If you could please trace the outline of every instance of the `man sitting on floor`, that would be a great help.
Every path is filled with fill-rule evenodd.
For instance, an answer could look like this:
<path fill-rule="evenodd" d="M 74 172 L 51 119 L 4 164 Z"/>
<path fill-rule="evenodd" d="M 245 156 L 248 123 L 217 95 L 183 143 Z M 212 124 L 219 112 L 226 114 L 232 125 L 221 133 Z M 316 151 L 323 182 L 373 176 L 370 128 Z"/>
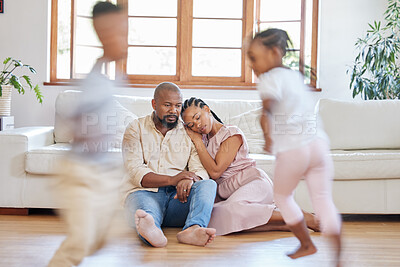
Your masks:
<path fill-rule="evenodd" d="M 214 239 L 216 230 L 212 228 L 206 228 L 210 219 L 216 193 L 216 183 L 210 179 L 199 158 L 197 152 L 182 123 L 179 119 L 182 103 L 182 96 L 179 88 L 174 83 L 161 83 L 155 90 L 152 102 L 154 113 L 138 119 L 129 124 L 125 132 L 123 142 L 123 154 L 125 167 L 128 173 L 125 178 L 124 187 L 126 194 L 125 205 L 127 209 L 130 224 L 135 227 L 141 239 L 146 243 L 156 247 L 164 247 L 168 242 L 161 229 L 162 226 L 177 227 L 184 227 L 177 235 L 178 242 L 194 245 L 205 246 Z"/>

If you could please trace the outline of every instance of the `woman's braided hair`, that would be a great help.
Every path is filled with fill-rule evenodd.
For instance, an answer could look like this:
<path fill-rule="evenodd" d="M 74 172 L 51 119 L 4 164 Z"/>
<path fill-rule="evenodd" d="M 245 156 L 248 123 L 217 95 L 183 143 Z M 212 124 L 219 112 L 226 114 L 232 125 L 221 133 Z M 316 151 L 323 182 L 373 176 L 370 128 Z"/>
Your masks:
<path fill-rule="evenodd" d="M 194 97 L 190 97 L 192 98 L 185 100 L 183 105 L 182 107 L 181 116 L 182 116 L 184 112 L 188 107 L 193 106 L 200 107 L 202 110 L 204 106 L 210 107 L 202 100 L 202 99 Z M 216 120 L 221 123 L 223 123 L 221 119 L 210 109 L 211 113 Z"/>

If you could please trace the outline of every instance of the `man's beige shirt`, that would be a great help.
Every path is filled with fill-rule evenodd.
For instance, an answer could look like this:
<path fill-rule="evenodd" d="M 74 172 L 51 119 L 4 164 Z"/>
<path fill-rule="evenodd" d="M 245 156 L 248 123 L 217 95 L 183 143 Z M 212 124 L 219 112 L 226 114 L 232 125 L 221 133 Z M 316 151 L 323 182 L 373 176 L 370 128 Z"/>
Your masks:
<path fill-rule="evenodd" d="M 203 179 L 209 179 L 207 172 L 202 165 L 194 145 L 184 129 L 183 123 L 179 121 L 177 126 L 167 132 L 165 136 L 156 128 L 153 119 L 154 113 L 135 120 L 128 125 L 125 131 L 122 148 L 124 163 L 127 174 L 124 179 L 123 186 L 125 197 L 130 193 L 139 190 L 145 190 L 157 192 L 159 188 L 144 188 L 141 184 L 142 178 L 148 173 L 152 172 L 158 174 L 173 176 L 185 170 L 187 170 L 195 173 Z"/>

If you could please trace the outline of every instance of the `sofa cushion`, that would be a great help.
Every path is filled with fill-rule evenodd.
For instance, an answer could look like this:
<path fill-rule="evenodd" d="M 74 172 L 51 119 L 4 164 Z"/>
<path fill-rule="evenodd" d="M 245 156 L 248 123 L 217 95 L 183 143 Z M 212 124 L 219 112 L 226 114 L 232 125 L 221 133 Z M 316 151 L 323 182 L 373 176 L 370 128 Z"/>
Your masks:
<path fill-rule="evenodd" d="M 69 143 L 60 143 L 46 146 L 28 151 L 25 156 L 25 171 L 29 173 L 36 174 L 56 174 L 56 166 L 60 159 L 62 159 L 65 154 L 70 150 L 71 146 Z"/>
<path fill-rule="evenodd" d="M 331 154 L 334 164 L 335 173 L 334 176 L 334 180 L 359 180 L 382 179 L 400 178 L 400 150 L 332 150 Z M 262 154 L 250 154 L 250 157 L 256 160 L 257 166 L 265 171 L 272 180 L 273 178 L 275 157 L 270 155 Z"/>
<path fill-rule="evenodd" d="M 126 128 L 129 123 L 138 118 L 139 117 L 124 107 L 117 101 L 115 101 L 112 112 L 112 117 L 115 112 L 116 117 L 112 118 L 110 116 L 110 119 L 116 119 L 115 123 L 116 125 L 111 127 L 115 127 L 115 134 L 112 135 L 109 143 L 115 148 L 121 148 L 122 146 L 122 142 L 124 133 Z"/>
<path fill-rule="evenodd" d="M 152 97 L 142 97 L 134 96 L 118 95 L 114 95 L 114 99 L 120 103 L 123 107 L 137 115 L 139 117 L 148 116 L 146 115 L 150 114 L 153 110 L 151 103 Z"/>
<path fill-rule="evenodd" d="M 250 100 L 242 101 L 244 100 L 223 99 L 219 100 L 215 99 L 203 99 L 206 103 L 216 114 L 224 123 L 230 122 L 231 118 L 259 108 L 261 105 L 261 100 Z"/>
<path fill-rule="evenodd" d="M 253 153 L 264 154 L 265 152 L 263 149 L 264 143 L 264 139 L 263 132 L 260 125 L 260 118 L 262 109 L 261 107 L 232 117 L 227 121 L 227 124 L 232 125 L 238 126 L 243 132 L 246 138 L 249 148 L 249 153 Z"/>
<path fill-rule="evenodd" d="M 52 145 L 39 148 L 28 151 L 25 156 L 25 171 L 30 174 L 51 175 L 57 174 L 57 165 L 63 158 L 71 148 L 71 145 L 68 143 L 58 143 Z M 122 162 L 122 156 L 121 149 L 117 148 L 110 148 L 109 151 L 111 157 L 115 157 L 118 161 Z"/>
<path fill-rule="evenodd" d="M 67 143 L 72 141 L 73 136 L 72 131 L 72 127 L 69 122 L 65 118 L 73 108 L 77 108 L 76 107 L 75 103 L 77 103 L 81 93 L 80 91 L 74 91 L 70 90 L 59 94 L 56 99 L 55 108 L 55 116 L 54 135 L 56 143 Z"/>
<path fill-rule="evenodd" d="M 108 129 L 111 133 L 115 132 L 115 134 L 110 141 L 113 147 L 121 147 L 122 137 L 127 124 L 139 116 L 132 112 L 133 107 L 128 106 L 130 102 L 141 103 L 145 106 L 149 106 L 151 111 L 151 106 L 150 104 L 151 98 L 142 98 L 138 97 L 132 98 L 120 96 L 114 96 L 114 100 L 112 108 L 108 112 L 107 118 L 109 121 L 107 125 Z M 76 109 L 76 104 L 81 94 L 80 91 L 69 90 L 59 94 L 56 100 L 56 109 L 54 133 L 55 141 L 57 143 L 64 143 L 71 142 L 73 138 L 72 126 L 70 121 L 67 118 L 69 117 L 71 110 Z M 118 100 L 122 101 L 126 105 L 122 105 Z M 131 102 L 127 101 L 128 98 Z"/>
<path fill-rule="evenodd" d="M 256 166 L 261 169 L 265 171 L 270 178 L 273 179 L 274 170 L 275 160 L 275 156 L 266 154 L 249 154 L 249 157 L 255 160 L 256 162 Z"/>
<path fill-rule="evenodd" d="M 335 180 L 354 180 L 377 179 L 381 179 L 400 178 L 400 150 L 333 150 L 330 152 L 334 162 L 335 172 Z"/>
<path fill-rule="evenodd" d="M 258 146 L 253 144 L 255 142 L 255 133 L 254 129 L 258 124 L 258 119 L 253 119 L 254 115 L 252 111 L 260 107 L 262 103 L 258 100 L 249 100 L 245 101 L 239 100 L 233 100 L 203 99 L 217 115 L 221 118 L 223 122 L 229 122 L 233 117 L 240 116 L 240 114 L 248 114 L 244 120 L 240 119 L 236 121 L 244 126 L 242 130 L 245 134 L 246 137 L 250 139 L 249 146 L 251 151 L 260 152 Z M 72 128 L 64 118 L 66 117 L 77 102 L 81 92 L 72 90 L 68 90 L 59 94 L 56 100 L 56 109 L 54 134 L 56 143 L 66 143 L 72 141 Z M 120 95 L 114 95 L 114 99 L 122 106 L 134 114 L 140 117 L 150 114 L 153 110 L 151 103 L 151 97 L 144 97 Z M 116 110 L 117 112 L 121 111 L 120 106 Z M 247 123 L 250 127 L 245 126 Z M 248 118 L 252 117 L 251 120 Z"/>
<path fill-rule="evenodd" d="M 350 102 L 327 99 L 321 99 L 318 104 L 318 111 L 324 124 L 324 128 L 330 139 L 331 143 L 331 149 L 367 149 L 400 148 L 400 112 L 400 100 L 379 100 L 356 102 Z"/>

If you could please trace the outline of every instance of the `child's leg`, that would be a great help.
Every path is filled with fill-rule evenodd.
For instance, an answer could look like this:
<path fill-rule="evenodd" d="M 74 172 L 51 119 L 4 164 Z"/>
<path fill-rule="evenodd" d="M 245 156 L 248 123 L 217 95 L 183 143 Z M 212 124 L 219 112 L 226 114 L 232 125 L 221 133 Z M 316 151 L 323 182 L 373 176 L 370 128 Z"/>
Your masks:
<path fill-rule="evenodd" d="M 311 162 L 310 167 L 305 176 L 313 207 L 321 223 L 321 231 L 326 234 L 331 235 L 336 235 L 341 233 L 341 220 L 332 199 L 332 187 L 331 189 L 333 174 L 333 164 L 331 159 L 328 154 L 328 152 L 325 147 L 327 145 L 321 140 L 312 143 L 310 148 L 311 150 Z"/>
<path fill-rule="evenodd" d="M 301 148 L 281 153 L 277 155 L 274 179 L 274 196 L 277 207 L 278 206 L 285 221 L 291 230 L 299 240 L 301 244 L 297 251 L 288 255 L 290 257 L 294 259 L 300 257 L 313 254 L 317 251 L 316 248 L 311 240 L 304 218 L 302 211 L 294 200 L 293 193 L 296 187 L 308 168 L 309 162 L 309 155 L 307 147 L 303 147 Z"/>
<path fill-rule="evenodd" d="M 293 195 L 296 187 L 308 168 L 309 161 L 308 159 L 309 155 L 305 149 L 299 148 L 301 149 L 292 150 L 277 154 L 274 177 L 274 199 L 281 212 L 284 219 L 287 224 L 292 225 L 301 221 L 304 217 L 302 211 L 295 201 Z"/>
<path fill-rule="evenodd" d="M 341 219 L 333 202 L 331 184 L 332 186 L 333 170 L 333 164 L 332 160 L 328 154 L 329 153 L 327 144 L 322 139 L 314 142 L 310 145 L 311 155 L 311 161 L 310 168 L 306 174 L 306 181 L 314 209 L 321 223 L 321 231 L 325 234 L 330 237 L 337 254 L 337 260 L 340 256 L 341 246 Z"/>

